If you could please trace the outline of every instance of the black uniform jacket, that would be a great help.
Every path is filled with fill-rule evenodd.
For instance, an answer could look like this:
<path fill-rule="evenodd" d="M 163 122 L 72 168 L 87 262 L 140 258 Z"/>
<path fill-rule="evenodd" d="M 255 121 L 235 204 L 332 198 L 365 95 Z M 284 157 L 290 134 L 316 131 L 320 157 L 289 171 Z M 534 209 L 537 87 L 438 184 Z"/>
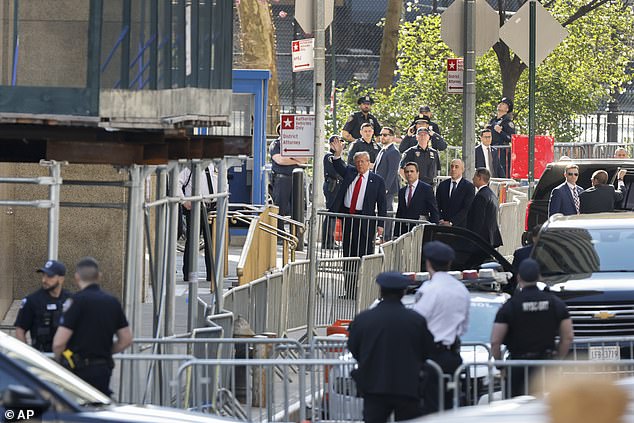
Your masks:
<path fill-rule="evenodd" d="M 579 195 L 580 205 L 580 213 L 597 213 L 614 211 L 615 204 L 623 200 L 623 193 L 619 190 L 615 190 L 613 186 L 608 184 L 604 184 L 590 187 Z"/>
<path fill-rule="evenodd" d="M 364 394 L 390 395 L 413 398 L 418 398 L 420 372 L 425 361 L 434 350 L 433 337 L 427 327 L 425 318 L 412 310 L 405 308 L 399 300 L 383 300 L 375 308 L 361 312 L 349 326 L 348 348 L 358 363 L 358 370 L 353 374 L 359 390 Z"/>
<path fill-rule="evenodd" d="M 468 213 L 467 220 L 467 229 L 476 233 L 493 247 L 496 248 L 502 245 L 502 239 L 497 220 L 498 210 L 498 199 L 491 189 L 487 186 L 483 186 L 475 196 Z"/>

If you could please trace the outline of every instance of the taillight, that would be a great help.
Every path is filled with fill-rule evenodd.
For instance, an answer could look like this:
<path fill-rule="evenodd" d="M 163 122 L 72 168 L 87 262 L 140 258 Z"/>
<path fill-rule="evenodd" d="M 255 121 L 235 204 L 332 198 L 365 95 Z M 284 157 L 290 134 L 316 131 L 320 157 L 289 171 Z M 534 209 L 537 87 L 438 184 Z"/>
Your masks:
<path fill-rule="evenodd" d="M 531 205 L 533 201 L 534 200 L 529 200 L 527 203 L 525 214 L 525 231 L 529 232 L 528 231 L 530 230 L 529 223 L 529 214 Z"/>

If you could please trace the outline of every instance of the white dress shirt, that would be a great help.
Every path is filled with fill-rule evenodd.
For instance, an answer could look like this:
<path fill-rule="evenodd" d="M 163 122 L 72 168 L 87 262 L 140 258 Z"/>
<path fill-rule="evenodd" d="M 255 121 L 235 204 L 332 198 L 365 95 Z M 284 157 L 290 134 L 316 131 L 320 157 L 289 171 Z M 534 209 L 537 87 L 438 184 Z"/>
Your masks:
<path fill-rule="evenodd" d="M 430 281 L 423 283 L 416 293 L 417 300 L 412 309 L 426 318 L 428 328 L 434 337 L 434 341 L 449 346 L 453 344 L 457 336 L 462 336 L 468 328 L 470 300 L 470 294 L 462 282 L 445 272 L 435 272 Z"/>
<path fill-rule="evenodd" d="M 482 147 L 485 163 L 485 166 L 491 173 L 492 169 L 492 165 L 489 161 L 489 156 L 490 146 L 487 146 L 483 144 Z"/>
<path fill-rule="evenodd" d="M 449 185 L 449 198 L 452 195 L 454 187 L 453 186 L 454 181 L 456 185 L 455 186 L 456 190 L 460 182 L 462 178 L 462 177 L 457 178 L 459 179 L 451 179 L 451 183 Z"/>
<path fill-rule="evenodd" d="M 182 193 L 186 196 L 192 196 L 192 191 L 193 179 L 191 176 L 191 170 L 188 168 L 184 168 L 179 174 L 179 186 L 181 189 L 180 195 Z M 209 191 L 207 179 L 206 174 L 204 169 L 201 169 L 201 173 L 200 182 L 201 185 L 200 190 L 201 195 L 206 195 L 210 194 Z M 212 188 L 216 194 L 217 192 L 217 175 L 213 164 L 210 164 L 208 167 L 210 173 L 212 185 Z"/>
<path fill-rule="evenodd" d="M 357 203 L 355 207 L 354 206 L 355 211 L 361 210 L 362 208 L 370 171 L 369 170 L 363 174 L 363 179 L 357 199 Z M 360 176 L 358 174 L 348 188 L 345 195 L 344 200 L 344 207 L 351 208 L 351 203 L 355 185 L 356 185 L 357 181 Z"/>

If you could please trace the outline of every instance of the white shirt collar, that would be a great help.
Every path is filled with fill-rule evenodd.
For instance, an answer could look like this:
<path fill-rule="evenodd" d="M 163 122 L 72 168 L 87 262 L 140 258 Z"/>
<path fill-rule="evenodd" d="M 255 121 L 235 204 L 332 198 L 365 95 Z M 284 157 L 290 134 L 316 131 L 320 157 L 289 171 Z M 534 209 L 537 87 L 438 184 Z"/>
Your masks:
<path fill-rule="evenodd" d="M 574 185 L 566 181 L 567 186 L 572 190 L 575 190 L 576 189 L 576 185 Z"/>
<path fill-rule="evenodd" d="M 382 147 L 382 150 L 384 150 L 388 149 L 392 144 L 393 146 L 393 142 L 392 142 L 387 145 Z"/>
<path fill-rule="evenodd" d="M 419 180 L 416 180 L 416 181 L 412 183 L 413 184 L 408 183 L 408 186 L 410 186 L 410 184 L 415 191 L 418 184 Z"/>
<path fill-rule="evenodd" d="M 451 179 L 451 181 L 457 183 L 455 184 L 459 184 L 462 179 L 462 177 L 458 177 L 460 178 L 453 180 L 455 179 Z"/>

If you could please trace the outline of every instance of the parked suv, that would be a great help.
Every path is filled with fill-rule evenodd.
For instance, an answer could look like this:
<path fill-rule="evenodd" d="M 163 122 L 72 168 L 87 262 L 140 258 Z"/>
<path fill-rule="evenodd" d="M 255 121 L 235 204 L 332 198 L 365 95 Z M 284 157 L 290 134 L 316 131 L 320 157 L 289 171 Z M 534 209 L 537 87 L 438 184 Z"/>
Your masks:
<path fill-rule="evenodd" d="M 525 219 L 525 231 L 521 240 L 526 243 L 529 231 L 536 225 L 541 224 L 548 220 L 548 204 L 552 190 L 565 181 L 564 174 L 565 167 L 571 161 L 559 161 L 547 165 L 536 186 L 531 199 L 527 205 Z M 624 210 L 634 210 L 634 191 L 628 188 L 634 183 L 634 159 L 583 159 L 572 162 L 579 166 L 579 172 L 578 185 L 585 189 L 591 187 L 591 177 L 594 171 L 603 169 L 608 172 L 610 183 L 615 184 L 616 176 L 619 169 L 628 169 L 628 174 L 624 180 L 627 189 L 625 201 L 619 207 Z"/>

